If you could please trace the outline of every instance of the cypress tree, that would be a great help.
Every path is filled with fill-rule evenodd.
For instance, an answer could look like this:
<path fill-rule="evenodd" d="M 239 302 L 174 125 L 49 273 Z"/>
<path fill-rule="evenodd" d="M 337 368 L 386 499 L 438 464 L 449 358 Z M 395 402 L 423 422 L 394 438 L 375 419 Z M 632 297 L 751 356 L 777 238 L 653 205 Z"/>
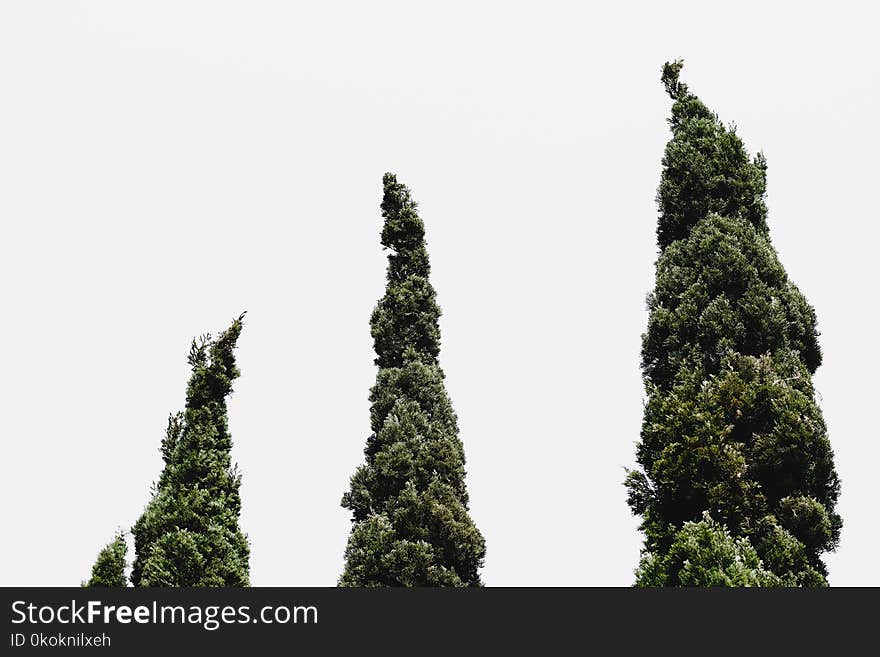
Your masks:
<path fill-rule="evenodd" d="M 249 586 L 249 545 L 238 525 L 241 504 L 239 492 L 241 478 L 230 457 L 232 442 L 228 427 L 226 399 L 232 392 L 232 383 L 239 375 L 234 356 L 234 350 L 243 325 L 243 314 L 215 339 L 208 335 L 192 342 L 188 360 L 192 373 L 187 387 L 185 412 L 170 416 L 161 451 L 165 465 L 150 502 L 132 530 L 136 552 L 131 579 L 134 586 L 188 586 L 192 587 Z"/>
<path fill-rule="evenodd" d="M 840 487 L 823 418 L 816 402 L 811 377 L 821 362 L 815 313 L 799 290 L 788 278 L 771 243 L 766 219 L 766 162 L 762 154 L 750 158 L 733 125 L 727 128 L 679 79 L 681 60 L 664 65 L 662 80 L 672 100 L 672 138 L 666 147 L 658 195 L 659 217 L 655 291 L 648 297 L 649 322 L 642 344 L 642 368 L 648 397 L 637 455 L 640 468 L 627 475 L 628 500 L 634 514 L 641 515 L 645 541 L 636 585 L 750 585 L 827 586 L 821 554 L 837 546 L 842 521 L 834 511 Z"/>
<path fill-rule="evenodd" d="M 119 532 L 111 542 L 101 550 L 92 569 L 91 577 L 88 581 L 83 583 L 83 587 L 123 587 L 127 585 L 125 574 L 127 547 L 122 532 Z"/>
<path fill-rule="evenodd" d="M 384 177 L 382 245 L 389 250 L 386 291 L 371 315 L 371 328 L 378 369 L 377 380 L 369 395 L 371 432 L 365 448 L 365 462 L 352 476 L 349 491 L 343 497 L 342 506 L 352 511 L 352 529 L 345 553 L 345 568 L 339 586 L 481 586 L 479 571 L 485 555 L 484 540 L 469 515 L 465 478 L 465 458 L 454 411 L 445 390 L 444 375 L 437 360 L 440 351 L 439 310 L 429 276 L 430 271 L 423 224 L 409 190 L 388 172 Z"/>

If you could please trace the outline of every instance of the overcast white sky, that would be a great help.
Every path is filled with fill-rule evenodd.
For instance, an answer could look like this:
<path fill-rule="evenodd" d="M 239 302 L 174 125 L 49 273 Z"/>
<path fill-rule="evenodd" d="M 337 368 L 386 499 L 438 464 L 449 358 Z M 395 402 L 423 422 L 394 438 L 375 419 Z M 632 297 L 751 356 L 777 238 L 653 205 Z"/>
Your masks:
<path fill-rule="evenodd" d="M 0 379 L 3 540 L 0 544 L 0 585 L 78 585 L 117 526 L 128 527 L 138 518 L 162 465 L 158 449 L 168 413 L 183 408 L 189 341 L 197 333 L 221 330 L 245 308 L 248 314 L 238 353 L 242 374 L 230 405 L 235 457 L 243 473 L 241 524 L 252 542 L 251 574 L 254 585 L 333 585 L 341 570 L 350 514 L 338 505 L 369 435 L 367 391 L 376 377 L 367 318 L 384 287 L 385 255 L 379 246 L 381 175 L 394 170 L 420 203 L 443 317 L 442 362 L 466 449 L 472 514 L 488 543 L 484 580 L 489 585 L 630 585 L 641 541 L 625 501 L 624 466 L 633 466 L 644 398 L 638 363 L 645 297 L 653 285 L 655 203 L 670 103 L 658 79 L 664 60 L 685 57 L 684 81 L 769 160 L 770 231 L 785 267 L 818 311 L 825 361 L 815 378 L 843 483 L 841 548 L 828 559 L 833 585 L 880 585 L 877 554 L 878 244 L 877 155 L 880 150 L 880 52 L 872 3 L 663 2 L 590 4 L 581 2 L 42 2 L 5 0 L 0 6 L 0 336 L 4 349 Z"/>

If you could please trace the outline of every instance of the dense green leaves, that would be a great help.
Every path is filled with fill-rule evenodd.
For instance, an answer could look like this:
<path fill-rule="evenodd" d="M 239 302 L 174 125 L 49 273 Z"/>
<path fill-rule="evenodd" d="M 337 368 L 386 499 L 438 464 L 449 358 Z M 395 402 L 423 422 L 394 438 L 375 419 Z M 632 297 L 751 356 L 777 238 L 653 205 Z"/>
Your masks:
<path fill-rule="evenodd" d="M 384 175 L 382 244 L 390 250 L 386 292 L 372 314 L 371 328 L 379 369 L 375 386 L 371 390 L 370 433 L 365 450 L 365 463 L 352 475 L 350 490 L 343 496 L 342 505 L 352 511 L 353 525 L 345 555 L 345 570 L 339 581 L 341 586 L 480 586 L 479 570 L 485 554 L 484 540 L 468 514 L 463 448 L 458 436 L 457 420 L 445 390 L 444 375 L 438 364 L 440 341 L 436 296 L 429 279 L 429 264 L 424 238 L 424 227 L 408 190 L 391 174 Z"/>
<path fill-rule="evenodd" d="M 91 578 L 82 584 L 86 587 L 124 587 L 127 583 L 125 574 L 127 547 L 122 533 L 120 531 L 108 545 L 101 550 L 92 569 Z"/>
<path fill-rule="evenodd" d="M 627 475 L 629 502 L 633 512 L 642 516 L 646 545 L 638 575 L 639 584 L 824 585 L 825 568 L 819 556 L 837 545 L 841 522 L 834 508 L 840 490 L 831 449 L 810 378 L 821 362 L 814 310 L 787 277 L 769 240 L 763 196 L 766 167 L 762 157 L 751 162 L 740 140 L 722 125 L 678 79 L 680 63 L 665 66 L 662 79 L 673 98 L 672 139 L 667 147 L 658 201 L 660 211 L 655 291 L 648 297 L 649 323 L 643 339 L 642 362 L 648 396 L 637 457 L 641 468 Z M 694 557 L 704 566 L 692 566 Z"/>
<path fill-rule="evenodd" d="M 669 121 L 673 134 L 663 157 L 663 173 L 657 196 L 660 213 L 657 232 L 659 245 L 664 248 L 674 241 L 686 237 L 690 229 L 710 212 L 733 218 L 741 218 L 766 234 L 767 209 L 764 200 L 766 189 L 766 161 L 761 153 L 751 160 L 734 128 L 727 128 L 678 78 L 683 62 L 677 61 L 664 66 L 662 80 L 674 103 Z"/>
<path fill-rule="evenodd" d="M 734 539 L 725 527 L 714 521 L 707 512 L 699 522 L 686 522 L 681 530 L 676 533 L 669 549 L 662 554 L 648 554 L 640 565 L 637 574 L 637 586 L 734 586 L 743 587 L 784 585 L 783 580 L 766 569 L 749 541 L 745 539 Z"/>
<path fill-rule="evenodd" d="M 384 195 L 381 207 L 384 224 L 380 239 L 383 247 L 389 249 L 386 293 L 379 301 L 371 316 L 371 329 L 376 355 L 375 363 L 381 368 L 402 366 L 405 354 L 429 364 L 436 364 L 440 349 L 440 337 L 438 321 L 441 312 L 436 302 L 436 294 L 429 280 L 430 268 L 424 237 L 424 225 L 417 212 L 417 207 L 406 187 L 398 183 L 392 173 L 384 176 Z"/>
<path fill-rule="evenodd" d="M 695 225 L 686 237 L 667 246 L 658 260 L 655 291 L 648 297 L 649 323 L 642 350 L 644 372 L 652 383 L 667 388 L 672 384 L 675 374 L 683 368 L 697 367 L 708 373 L 718 372 L 723 356 L 730 351 L 757 356 L 766 353 L 796 352 L 811 374 L 821 363 L 815 314 L 799 290 L 789 281 L 767 236 L 742 220 L 709 215 Z"/>
<path fill-rule="evenodd" d="M 165 465 L 151 500 L 133 529 L 136 555 L 132 572 L 132 583 L 137 586 L 247 586 L 249 582 L 248 568 L 249 548 L 247 540 L 237 525 L 241 506 L 239 493 L 240 477 L 230 458 L 232 442 L 228 427 L 226 398 L 232 391 L 232 383 L 239 375 L 234 356 L 235 345 L 242 329 L 243 314 L 224 332 L 213 341 L 209 335 L 193 342 L 188 360 L 193 372 L 188 384 L 185 412 L 170 416 L 161 450 Z"/>

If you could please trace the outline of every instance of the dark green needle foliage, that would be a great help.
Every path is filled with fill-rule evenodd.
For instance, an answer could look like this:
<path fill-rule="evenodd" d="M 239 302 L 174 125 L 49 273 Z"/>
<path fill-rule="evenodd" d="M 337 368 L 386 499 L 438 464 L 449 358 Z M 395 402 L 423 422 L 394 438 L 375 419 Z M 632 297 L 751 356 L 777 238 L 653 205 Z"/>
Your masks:
<path fill-rule="evenodd" d="M 397 181 L 393 174 L 384 174 L 382 245 L 390 250 L 386 292 L 371 316 L 371 330 L 379 369 L 375 386 L 371 390 L 371 432 L 365 451 L 366 461 L 352 476 L 350 491 L 343 496 L 342 505 L 353 512 L 353 526 L 345 554 L 346 562 L 339 586 L 480 586 L 479 572 L 485 553 L 484 541 L 469 515 L 465 476 L 465 458 L 455 415 L 445 389 L 444 375 L 437 361 L 440 348 L 439 309 L 429 277 L 429 265 L 422 223 L 408 189 Z"/>
<path fill-rule="evenodd" d="M 136 555 L 131 578 L 134 586 L 196 587 L 249 586 L 249 545 L 238 525 L 241 504 L 239 492 L 241 479 L 230 458 L 232 443 L 228 427 L 226 400 L 239 373 L 234 356 L 234 349 L 242 328 L 243 315 L 214 340 L 209 335 L 193 341 L 188 359 L 193 372 L 188 383 L 185 412 L 171 415 L 161 449 L 165 466 L 148 505 L 133 529 Z"/>
<path fill-rule="evenodd" d="M 127 547 L 122 532 L 115 536 L 114 540 L 101 550 L 92 569 L 91 577 L 88 581 L 83 583 L 83 587 L 125 587 L 127 582 L 125 574 Z"/>
<path fill-rule="evenodd" d="M 658 193 L 660 254 L 656 266 L 656 288 L 648 299 L 649 321 L 642 348 L 642 364 L 648 397 L 637 455 L 640 468 L 627 476 L 630 506 L 642 519 L 645 541 L 637 585 L 825 586 L 827 571 L 819 555 L 837 546 L 842 521 L 834 511 L 840 488 L 823 418 L 816 402 L 811 377 L 821 362 L 814 311 L 783 269 L 768 234 L 765 195 L 766 163 L 761 154 L 751 160 L 733 127 L 725 127 L 678 78 L 681 62 L 665 65 L 662 79 L 674 102 L 670 121 L 673 135 L 663 158 L 663 177 Z"/>
<path fill-rule="evenodd" d="M 638 583 L 642 586 L 667 586 L 674 578 L 675 584 L 683 586 L 697 586 L 768 587 L 785 585 L 783 579 L 767 570 L 749 540 L 745 538 L 734 539 L 726 528 L 713 520 L 708 513 L 704 513 L 702 520 L 685 522 L 681 530 L 677 532 L 669 549 L 661 553 L 647 553 L 637 572 Z"/>
<path fill-rule="evenodd" d="M 686 237 L 693 226 L 709 214 L 741 218 L 763 233 L 767 231 L 767 210 L 764 200 L 766 189 L 766 161 L 760 152 L 753 161 L 733 128 L 726 127 L 678 78 L 683 62 L 678 61 L 664 65 L 662 81 L 674 103 L 669 121 L 674 138 L 668 143 L 662 164 L 664 168 L 657 196 L 660 214 L 657 232 L 660 249 L 679 239 Z"/>

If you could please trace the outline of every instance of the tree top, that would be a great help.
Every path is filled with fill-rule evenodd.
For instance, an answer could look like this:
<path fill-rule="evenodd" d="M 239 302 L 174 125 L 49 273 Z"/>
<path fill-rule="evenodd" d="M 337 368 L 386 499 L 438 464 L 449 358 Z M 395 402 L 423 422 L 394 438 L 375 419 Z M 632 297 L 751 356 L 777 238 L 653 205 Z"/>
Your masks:
<path fill-rule="evenodd" d="M 670 97 L 674 99 L 678 99 L 687 92 L 687 86 L 679 81 L 679 75 L 684 63 L 683 59 L 677 59 L 672 62 L 666 62 L 663 67 L 661 79 Z"/>

